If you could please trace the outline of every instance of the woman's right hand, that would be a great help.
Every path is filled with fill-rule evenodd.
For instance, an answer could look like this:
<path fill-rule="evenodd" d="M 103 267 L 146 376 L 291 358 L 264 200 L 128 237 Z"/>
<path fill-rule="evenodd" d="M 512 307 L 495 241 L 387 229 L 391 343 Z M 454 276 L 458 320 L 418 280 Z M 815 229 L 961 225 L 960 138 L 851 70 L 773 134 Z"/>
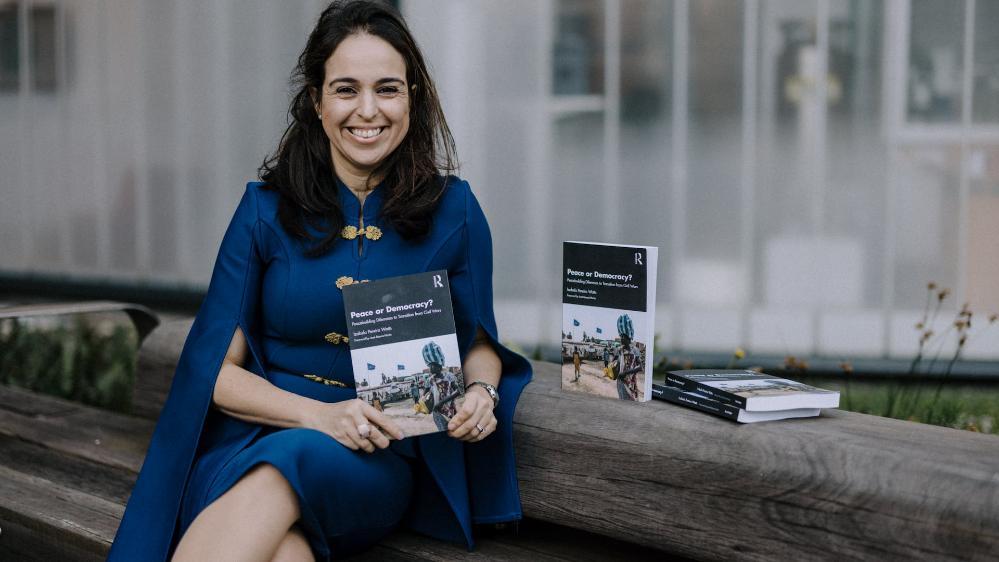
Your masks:
<path fill-rule="evenodd" d="M 374 452 L 376 447 L 384 449 L 389 446 L 390 439 L 402 439 L 406 437 L 396 423 L 360 398 L 333 403 L 315 402 L 306 414 L 304 426 L 325 433 L 352 450 L 363 450 L 369 453 Z M 369 430 L 366 436 L 362 435 L 365 424 Z"/>

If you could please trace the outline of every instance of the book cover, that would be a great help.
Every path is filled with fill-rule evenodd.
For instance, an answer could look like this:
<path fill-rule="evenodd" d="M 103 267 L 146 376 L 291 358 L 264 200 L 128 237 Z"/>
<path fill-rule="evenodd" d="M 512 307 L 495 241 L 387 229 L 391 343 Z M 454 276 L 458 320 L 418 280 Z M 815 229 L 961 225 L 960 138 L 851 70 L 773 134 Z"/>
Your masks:
<path fill-rule="evenodd" d="M 692 369 L 694 370 L 671 371 L 666 374 L 666 384 L 702 394 L 711 399 L 753 412 L 784 410 L 803 408 L 834 408 L 839 406 L 839 392 L 817 388 L 788 379 L 781 378 L 750 370 L 734 370 Z"/>
<path fill-rule="evenodd" d="M 752 423 L 793 418 L 814 417 L 819 415 L 821 409 L 815 408 L 802 408 L 764 412 L 750 412 L 732 405 L 716 401 L 696 392 L 692 392 L 673 386 L 653 383 L 653 398 L 666 401 L 735 421 L 741 423 Z"/>
<path fill-rule="evenodd" d="M 561 381 L 562 389 L 633 401 L 649 401 L 651 397 L 656 275 L 657 277 L 657 247 L 621 245 L 568 241 L 563 244 L 563 312 L 561 342 L 562 367 Z"/>
<path fill-rule="evenodd" d="M 442 270 L 384 279 L 345 286 L 343 292 L 352 365 L 357 395 L 396 421 L 407 437 L 447 430 L 447 424 L 459 409 L 464 396 L 464 380 L 460 359 L 447 273 Z"/>

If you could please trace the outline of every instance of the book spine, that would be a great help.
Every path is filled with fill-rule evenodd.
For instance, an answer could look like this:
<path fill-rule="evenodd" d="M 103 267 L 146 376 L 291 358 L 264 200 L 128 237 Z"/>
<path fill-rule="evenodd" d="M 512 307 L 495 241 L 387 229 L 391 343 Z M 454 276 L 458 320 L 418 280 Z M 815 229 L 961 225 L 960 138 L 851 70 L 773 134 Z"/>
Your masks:
<path fill-rule="evenodd" d="M 716 401 L 683 393 L 680 389 L 654 383 L 652 394 L 653 398 L 677 404 L 735 421 L 738 421 L 739 415 L 739 409 L 733 407 Z"/>
<path fill-rule="evenodd" d="M 745 409 L 746 405 L 746 401 L 744 397 L 697 382 L 671 373 L 666 373 L 666 380 L 667 384 L 690 391 L 697 392 L 705 395 L 716 401 L 732 405 L 738 408 Z"/>

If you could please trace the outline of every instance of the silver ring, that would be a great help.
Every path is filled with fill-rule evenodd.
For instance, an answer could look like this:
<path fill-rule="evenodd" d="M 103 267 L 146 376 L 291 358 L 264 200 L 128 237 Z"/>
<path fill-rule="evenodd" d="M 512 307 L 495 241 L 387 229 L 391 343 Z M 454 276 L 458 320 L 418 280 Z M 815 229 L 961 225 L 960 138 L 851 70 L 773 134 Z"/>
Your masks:
<path fill-rule="evenodd" d="M 366 438 L 370 435 L 371 427 L 367 423 L 363 423 L 358 425 L 356 429 L 362 438 Z"/>
<path fill-rule="evenodd" d="M 484 432 L 484 428 L 481 425 L 477 424 L 475 426 L 477 430 L 481 433 Z"/>

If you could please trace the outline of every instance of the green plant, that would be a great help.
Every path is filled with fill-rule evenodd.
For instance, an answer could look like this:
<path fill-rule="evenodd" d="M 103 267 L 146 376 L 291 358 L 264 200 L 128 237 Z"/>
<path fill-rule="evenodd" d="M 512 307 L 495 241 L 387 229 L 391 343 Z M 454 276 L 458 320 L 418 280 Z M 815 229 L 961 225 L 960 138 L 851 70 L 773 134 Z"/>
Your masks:
<path fill-rule="evenodd" d="M 928 406 L 929 410 L 925 418 L 929 420 L 942 420 L 936 425 L 951 425 L 954 416 L 951 405 L 938 405 L 942 389 L 951 376 L 953 369 L 967 345 L 974 315 L 968 303 L 964 303 L 954 317 L 941 332 L 935 332 L 937 321 L 944 303 L 950 294 L 950 289 L 940 287 L 934 282 L 928 282 L 927 287 L 927 295 L 922 317 L 915 327 L 919 335 L 917 352 L 910 364 L 908 378 L 935 374 L 935 367 L 944 357 L 943 349 L 952 334 L 956 339 L 957 343 L 947 362 Z M 903 419 L 911 419 L 916 413 L 916 409 L 922 406 L 921 395 L 922 385 L 917 386 L 914 391 L 908 392 L 900 383 L 895 386 L 888 403 L 885 416 Z M 996 322 L 997 316 L 993 314 L 988 317 L 989 327 Z M 935 345 L 935 350 L 927 362 L 927 351 Z"/>
<path fill-rule="evenodd" d="M 138 340 L 136 332 L 127 321 L 104 316 L 96 318 L 75 317 L 37 322 L 9 319 L 0 322 L 0 383 L 16 386 L 118 411 L 126 411 L 130 408 Z"/>

